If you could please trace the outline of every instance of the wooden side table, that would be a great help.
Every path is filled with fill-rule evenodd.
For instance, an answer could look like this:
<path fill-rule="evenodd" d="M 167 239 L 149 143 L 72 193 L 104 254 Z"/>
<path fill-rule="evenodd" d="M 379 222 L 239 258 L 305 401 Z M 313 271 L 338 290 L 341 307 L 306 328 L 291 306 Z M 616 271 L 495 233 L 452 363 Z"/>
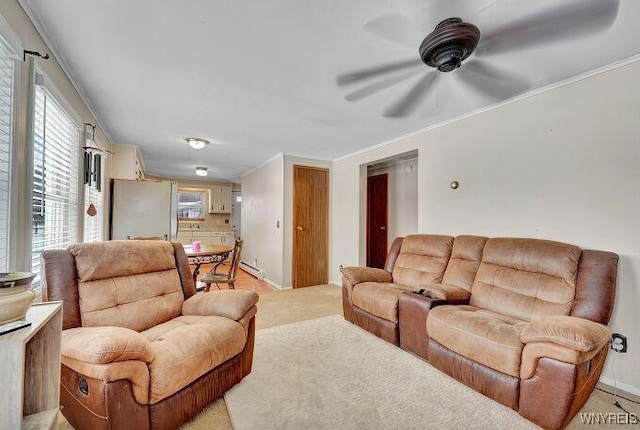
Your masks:
<path fill-rule="evenodd" d="M 0 429 L 57 429 L 57 423 L 59 407 L 59 396 L 61 360 L 62 302 L 49 302 L 34 305 L 28 310 L 25 319 L 31 322 L 30 326 L 0 336 L 0 379 L 2 386 L 0 393 Z"/>

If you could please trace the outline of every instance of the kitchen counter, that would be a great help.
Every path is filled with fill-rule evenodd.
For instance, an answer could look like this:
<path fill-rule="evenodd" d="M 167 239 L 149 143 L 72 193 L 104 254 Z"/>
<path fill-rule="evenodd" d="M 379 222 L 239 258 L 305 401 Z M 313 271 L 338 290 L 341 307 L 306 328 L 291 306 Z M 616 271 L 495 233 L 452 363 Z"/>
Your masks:
<path fill-rule="evenodd" d="M 235 235 L 233 230 L 229 229 L 179 229 L 176 241 L 185 244 L 189 244 L 196 240 L 202 243 L 202 245 L 219 245 L 232 246 L 235 242 Z"/>

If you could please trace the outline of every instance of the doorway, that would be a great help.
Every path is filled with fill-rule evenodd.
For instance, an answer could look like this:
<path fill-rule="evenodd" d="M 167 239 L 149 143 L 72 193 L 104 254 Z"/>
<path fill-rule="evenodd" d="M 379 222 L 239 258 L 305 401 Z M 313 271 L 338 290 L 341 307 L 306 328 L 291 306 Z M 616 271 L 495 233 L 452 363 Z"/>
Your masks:
<path fill-rule="evenodd" d="M 326 284 L 328 280 L 328 177 L 329 173 L 328 169 L 305 166 L 293 165 L 293 251 L 292 272 L 293 288 L 298 288 L 322 284 Z"/>
<path fill-rule="evenodd" d="M 366 192 L 363 187 L 361 198 L 362 209 L 361 216 L 361 234 L 364 239 L 360 248 L 362 263 L 370 267 L 383 268 L 389 246 L 395 238 L 418 233 L 418 151 L 414 150 L 406 153 L 379 160 L 366 166 Z"/>
<path fill-rule="evenodd" d="M 367 228 L 366 251 L 366 263 L 367 267 L 384 268 L 387 251 L 387 232 L 388 210 L 388 173 L 367 177 Z"/>

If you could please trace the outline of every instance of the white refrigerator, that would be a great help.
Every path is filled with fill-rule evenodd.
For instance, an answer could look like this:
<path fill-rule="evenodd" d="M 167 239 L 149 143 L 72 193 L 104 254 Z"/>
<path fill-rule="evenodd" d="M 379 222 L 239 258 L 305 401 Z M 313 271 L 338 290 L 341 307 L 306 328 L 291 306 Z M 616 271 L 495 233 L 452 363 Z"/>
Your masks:
<path fill-rule="evenodd" d="M 178 211 L 177 184 L 169 182 L 158 182 L 122 180 L 114 179 L 111 184 L 110 240 L 121 240 L 138 237 L 160 237 L 169 240 L 175 240 L 177 236 L 178 224 Z"/>

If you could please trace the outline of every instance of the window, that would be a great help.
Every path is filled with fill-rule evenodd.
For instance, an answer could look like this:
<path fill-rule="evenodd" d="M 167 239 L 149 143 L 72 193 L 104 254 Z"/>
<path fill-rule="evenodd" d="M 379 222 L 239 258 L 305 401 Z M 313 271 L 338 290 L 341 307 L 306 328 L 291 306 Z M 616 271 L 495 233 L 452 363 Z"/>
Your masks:
<path fill-rule="evenodd" d="M 204 208 L 205 207 L 204 198 L 205 192 L 189 191 L 178 191 L 178 216 L 180 221 L 204 221 Z"/>
<path fill-rule="evenodd" d="M 78 216 L 79 136 L 79 127 L 70 116 L 54 98 L 48 89 L 41 85 L 36 85 L 35 96 L 34 131 L 33 209 L 32 230 L 32 272 L 40 273 L 40 253 L 44 250 L 62 248 L 78 241 Z M 33 282 L 34 287 L 39 286 L 39 276 Z"/>
<path fill-rule="evenodd" d="M 14 53 L 4 41 L 0 36 L 0 272 L 7 272 L 8 250 L 10 183 L 10 168 L 12 133 L 12 128 L 14 117 L 14 85 L 15 57 Z"/>

